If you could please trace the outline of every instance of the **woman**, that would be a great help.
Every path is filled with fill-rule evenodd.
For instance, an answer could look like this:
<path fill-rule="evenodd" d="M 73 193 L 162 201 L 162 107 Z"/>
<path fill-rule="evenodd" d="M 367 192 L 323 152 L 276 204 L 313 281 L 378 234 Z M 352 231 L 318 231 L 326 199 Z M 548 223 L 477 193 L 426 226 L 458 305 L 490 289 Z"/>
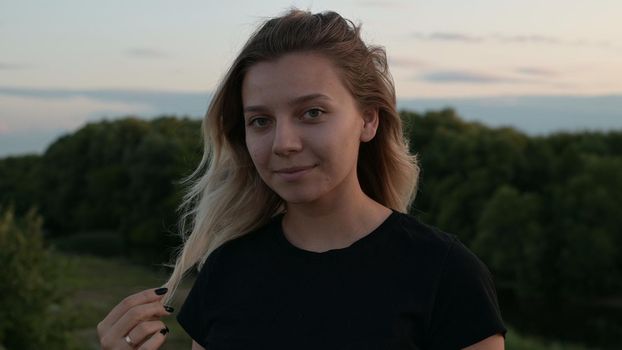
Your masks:
<path fill-rule="evenodd" d="M 183 204 L 188 209 L 181 219 L 191 218 L 192 225 L 177 258 L 172 275 L 163 288 L 146 290 L 124 299 L 97 327 L 103 349 L 157 349 L 164 343 L 168 329 L 160 319 L 173 311 L 167 305 L 184 273 L 196 265 L 200 272 L 176 319 L 193 339 L 192 349 L 492 349 L 503 349 L 506 330 L 500 315 L 493 283 L 488 268 L 453 235 L 422 224 L 406 212 L 415 196 L 419 168 L 415 156 L 409 154 L 396 105 L 394 88 L 382 47 L 367 46 L 360 38 L 360 27 L 330 11 L 316 14 L 294 9 L 282 16 L 268 20 L 250 38 L 216 91 L 203 124 L 205 149 L 202 161 L 190 178 L 196 178 Z"/>

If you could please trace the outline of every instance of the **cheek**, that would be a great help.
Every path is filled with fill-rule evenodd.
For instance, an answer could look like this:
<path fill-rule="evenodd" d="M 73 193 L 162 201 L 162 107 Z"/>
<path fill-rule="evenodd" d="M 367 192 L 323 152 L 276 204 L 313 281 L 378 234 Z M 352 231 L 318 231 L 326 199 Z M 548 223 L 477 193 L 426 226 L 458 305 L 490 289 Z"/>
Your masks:
<path fill-rule="evenodd" d="M 325 131 L 322 140 L 318 146 L 324 149 L 324 153 L 337 160 L 345 161 L 350 159 L 354 154 L 358 154 L 359 138 L 359 133 L 355 132 L 357 125 L 348 124 L 344 124 Z"/>
<path fill-rule="evenodd" d="M 270 155 L 266 153 L 266 148 L 264 144 L 259 140 L 255 139 L 247 139 L 246 142 L 248 152 L 253 162 L 260 172 L 263 164 L 264 166 L 267 162 L 267 158 Z"/>

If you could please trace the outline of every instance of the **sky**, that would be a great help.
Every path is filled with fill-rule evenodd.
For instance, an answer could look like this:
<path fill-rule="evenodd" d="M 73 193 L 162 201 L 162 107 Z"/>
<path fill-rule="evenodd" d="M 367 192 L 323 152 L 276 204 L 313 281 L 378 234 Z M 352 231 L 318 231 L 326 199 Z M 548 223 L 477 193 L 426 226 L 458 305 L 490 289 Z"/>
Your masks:
<path fill-rule="evenodd" d="M 313 11 L 333 10 L 362 25 L 362 36 L 367 43 L 385 47 L 394 79 L 399 104 L 415 108 L 434 108 L 446 105 L 457 106 L 458 112 L 465 111 L 467 119 L 483 119 L 487 112 L 498 121 L 488 119 L 489 124 L 510 124 L 529 132 L 542 132 L 574 127 L 622 128 L 622 25 L 619 20 L 622 9 L 621 0 L 503 0 L 367 1 L 363 0 L 321 1 L 138 1 L 0 0 L 0 156 L 28 152 L 40 152 L 59 134 L 77 129 L 89 121 L 131 114 L 150 117 L 163 113 L 189 114 L 198 117 L 204 114 L 210 94 L 252 31 L 266 19 L 278 15 L 292 6 Z M 531 126 L 525 126 L 520 113 L 509 114 L 518 108 L 530 112 Z M 561 117 L 579 109 L 587 112 L 570 119 Z M 485 109 L 492 104 L 507 106 L 511 109 Z M 548 97 L 542 108 L 531 105 Z M 550 120 L 539 127 L 537 121 L 548 116 Z"/>

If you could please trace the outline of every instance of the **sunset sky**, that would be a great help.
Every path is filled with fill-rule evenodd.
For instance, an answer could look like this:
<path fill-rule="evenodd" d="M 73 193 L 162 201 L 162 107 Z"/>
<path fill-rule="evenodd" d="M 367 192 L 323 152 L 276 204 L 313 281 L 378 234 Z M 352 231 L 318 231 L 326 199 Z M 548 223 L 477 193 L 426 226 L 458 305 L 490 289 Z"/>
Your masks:
<path fill-rule="evenodd" d="M 164 112 L 147 99 L 134 99 L 130 96 L 154 92 L 207 97 L 250 34 L 265 18 L 278 15 L 291 6 L 318 11 L 330 9 L 362 25 L 363 36 L 366 42 L 386 47 L 399 99 L 448 99 L 526 96 L 583 96 L 622 95 L 622 1 L 616 0 L 538 0 L 345 1 L 84 1 L 33 1 L 1 0 L 0 5 L 0 146 L 0 156 L 20 149 L 7 151 L 18 139 L 42 137 L 77 128 L 89 120 L 132 113 L 146 115 Z M 194 114 L 194 109 L 164 111 Z M 41 151 L 42 145 L 30 147 Z"/>

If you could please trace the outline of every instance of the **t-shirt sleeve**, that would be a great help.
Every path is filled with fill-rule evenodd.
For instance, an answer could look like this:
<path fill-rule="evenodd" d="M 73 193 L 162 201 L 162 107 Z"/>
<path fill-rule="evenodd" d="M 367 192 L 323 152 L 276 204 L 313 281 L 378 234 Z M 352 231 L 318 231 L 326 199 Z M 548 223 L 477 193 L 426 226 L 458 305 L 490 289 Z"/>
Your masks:
<path fill-rule="evenodd" d="M 497 333 L 501 333 L 504 337 L 507 331 L 501 316 L 495 288 L 490 271 L 485 264 L 454 235 L 452 235 L 452 241 L 443 264 L 440 278 L 429 318 L 429 333 L 428 343 L 430 349 L 449 350 L 461 349 L 478 342 Z"/>
<path fill-rule="evenodd" d="M 215 261 L 219 251 L 220 246 L 210 254 L 197 276 L 193 285 L 179 311 L 176 317 L 177 321 L 193 340 L 206 349 L 207 337 L 210 325 L 210 311 L 213 307 L 208 303 L 213 300 L 212 296 L 213 292 L 214 268 Z"/>

